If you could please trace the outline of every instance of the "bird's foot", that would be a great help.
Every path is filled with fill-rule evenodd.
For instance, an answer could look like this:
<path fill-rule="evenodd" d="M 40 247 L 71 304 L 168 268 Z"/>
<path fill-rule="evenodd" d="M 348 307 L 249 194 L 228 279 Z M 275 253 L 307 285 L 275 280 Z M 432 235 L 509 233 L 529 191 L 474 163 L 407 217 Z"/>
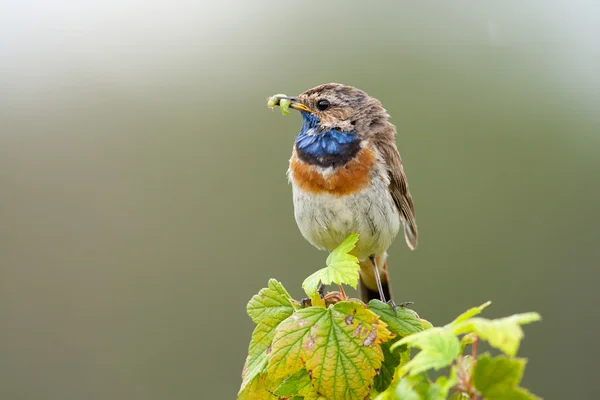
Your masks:
<path fill-rule="evenodd" d="M 397 309 L 400 308 L 404 308 L 408 306 L 409 305 L 414 304 L 413 302 L 409 301 L 400 303 L 399 305 L 395 305 L 397 304 L 391 299 L 386 303 L 389 305 L 390 305 L 396 315 L 397 313 Z"/>

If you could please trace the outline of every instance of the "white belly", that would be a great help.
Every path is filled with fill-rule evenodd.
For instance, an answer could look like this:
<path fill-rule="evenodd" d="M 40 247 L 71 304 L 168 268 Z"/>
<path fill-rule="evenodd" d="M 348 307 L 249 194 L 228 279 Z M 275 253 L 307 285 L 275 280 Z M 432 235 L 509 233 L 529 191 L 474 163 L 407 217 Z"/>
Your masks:
<path fill-rule="evenodd" d="M 387 187 L 388 183 L 381 179 L 372 180 L 372 185 L 358 192 L 343 196 L 338 196 L 327 193 L 310 193 L 301 189 L 292 181 L 295 218 L 302 235 L 314 246 L 331 251 L 337 247 L 347 236 L 353 233 L 359 233 L 359 241 L 353 254 L 362 261 L 372 255 L 378 255 L 386 251 L 399 231 L 401 222 L 398 210 Z"/>

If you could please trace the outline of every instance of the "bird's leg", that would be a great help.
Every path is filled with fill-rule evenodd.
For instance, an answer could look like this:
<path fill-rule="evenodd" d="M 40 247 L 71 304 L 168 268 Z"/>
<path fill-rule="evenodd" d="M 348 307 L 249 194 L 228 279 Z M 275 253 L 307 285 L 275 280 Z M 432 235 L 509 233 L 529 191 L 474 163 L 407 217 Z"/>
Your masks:
<path fill-rule="evenodd" d="M 391 299 L 386 303 L 389 305 L 390 305 L 396 315 L 397 313 L 397 309 L 400 308 L 404 308 L 408 306 L 408 305 L 415 304 L 411 301 L 409 301 L 403 302 L 398 305 L 394 302 L 395 301 Z"/>
<path fill-rule="evenodd" d="M 374 275 L 379 293 L 380 297 L 380 300 L 384 303 L 386 303 L 385 295 L 384 294 L 380 276 L 379 271 L 377 267 L 376 260 L 374 255 L 373 255 L 368 258 L 371 260 L 374 272 Z"/>
<path fill-rule="evenodd" d="M 387 302 L 388 306 L 389 304 L 396 315 L 397 314 L 397 310 L 399 306 L 397 305 L 396 304 L 393 299 L 391 299 Z M 400 308 L 402 306 L 401 304 Z M 404 304 L 403 302 L 402 304 Z"/>

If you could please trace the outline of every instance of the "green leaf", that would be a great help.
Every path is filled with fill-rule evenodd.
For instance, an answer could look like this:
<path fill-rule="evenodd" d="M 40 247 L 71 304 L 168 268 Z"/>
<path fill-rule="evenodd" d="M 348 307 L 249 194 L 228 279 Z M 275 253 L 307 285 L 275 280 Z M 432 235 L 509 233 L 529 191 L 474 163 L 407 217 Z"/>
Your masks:
<path fill-rule="evenodd" d="M 425 330 L 433 328 L 433 324 L 427 320 L 421 318 L 420 321 L 423 328 Z"/>
<path fill-rule="evenodd" d="M 411 352 L 407 345 L 403 345 L 395 349 L 395 351 L 391 351 L 390 348 L 394 341 L 390 341 L 380 345 L 384 354 L 384 360 L 380 369 L 380 374 L 374 379 L 374 386 L 376 391 L 386 393 L 387 397 L 384 399 L 395 400 L 396 398 L 395 392 L 399 381 L 401 380 L 401 376 L 398 372 L 401 366 L 407 364 L 410 360 Z M 395 369 L 390 370 L 391 366 L 397 363 Z"/>
<path fill-rule="evenodd" d="M 340 284 L 346 284 L 356 289 L 358 283 L 360 266 L 357 258 L 349 253 L 353 250 L 358 240 L 358 234 L 351 234 L 333 251 L 331 252 L 326 261 L 326 267 L 312 274 L 303 282 L 302 287 L 311 299 L 319 296 L 317 290 L 320 282 L 326 285 L 333 283 Z"/>
<path fill-rule="evenodd" d="M 525 359 L 515 359 L 504 356 L 500 356 L 493 358 L 488 354 L 484 354 L 479 357 L 475 365 L 473 373 L 473 381 L 478 391 L 484 395 L 493 395 L 503 393 L 507 388 L 516 387 L 521 381 L 525 365 Z"/>
<path fill-rule="evenodd" d="M 491 304 L 491 300 L 487 302 L 478 307 L 474 307 L 468 310 L 460 315 L 453 321 L 450 324 L 446 325 L 452 327 L 480 313 Z"/>
<path fill-rule="evenodd" d="M 389 397 L 390 400 L 394 399 L 411 400 L 423 400 L 423 396 L 419 393 L 419 389 L 426 389 L 426 387 L 423 387 L 423 383 L 428 384 L 426 379 L 422 374 L 418 374 L 414 376 L 403 377 L 396 388 L 395 393 L 395 397 Z"/>
<path fill-rule="evenodd" d="M 469 400 L 469 397 L 463 393 L 457 392 L 451 396 L 449 400 Z"/>
<path fill-rule="evenodd" d="M 389 387 L 385 392 L 381 393 L 376 399 L 381 400 L 413 399 L 414 400 L 445 400 L 451 388 L 455 386 L 457 382 L 456 375 L 452 369 L 450 378 L 443 376 L 439 377 L 435 382 L 430 382 L 426 374 L 423 373 L 414 375 L 403 376 L 398 383 Z"/>
<path fill-rule="evenodd" d="M 401 352 L 394 352 L 390 351 L 390 347 L 393 342 L 388 342 L 381 345 L 381 347 L 384 357 L 381 367 L 377 375 L 374 380 L 374 387 L 377 392 L 382 392 L 386 390 L 392 382 L 394 375 L 396 367 L 400 365 L 401 359 Z"/>
<path fill-rule="evenodd" d="M 392 345 L 392 350 L 398 346 L 406 344 L 412 347 L 420 348 L 421 350 L 412 360 L 402 367 L 402 372 L 406 372 L 410 375 L 414 375 L 432 369 L 438 370 L 451 364 L 454 359 L 458 356 L 460 349 L 460 343 L 457 337 L 449 330 L 442 328 L 433 328 L 405 337 Z"/>
<path fill-rule="evenodd" d="M 446 400 L 449 392 L 451 388 L 457 384 L 457 380 L 454 374 L 450 378 L 443 376 L 439 377 L 435 382 L 430 384 L 428 390 L 426 400 Z"/>
<path fill-rule="evenodd" d="M 453 332 L 458 335 L 459 334 L 474 332 L 482 339 L 487 341 L 494 347 L 498 348 L 506 354 L 513 356 L 517 353 L 521 339 L 525 336 L 520 325 L 530 323 L 541 319 L 540 314 L 532 313 L 519 314 L 504 318 L 491 320 L 480 318 L 472 318 L 461 322 L 452 326 Z"/>
<path fill-rule="evenodd" d="M 476 389 L 482 394 L 485 399 L 495 400 L 506 399 L 536 399 L 537 397 L 526 391 L 518 387 L 522 377 L 526 362 L 526 360 L 518 358 L 510 358 L 502 355 L 493 358 L 488 354 L 484 354 L 478 358 L 473 371 L 472 378 Z"/>
<path fill-rule="evenodd" d="M 407 308 L 402 307 L 398 307 L 395 313 L 391 306 L 378 300 L 374 299 L 369 302 L 369 310 L 370 310 L 380 316 L 381 320 L 387 324 L 389 330 L 400 337 L 404 337 L 414 333 L 420 332 L 424 330 L 421 320 L 415 315 L 415 312 Z"/>
<path fill-rule="evenodd" d="M 268 283 L 268 287 L 260 290 L 258 294 L 252 297 L 247 306 L 247 313 L 256 324 L 266 323 L 270 320 L 275 319 L 280 322 L 291 314 L 294 310 L 294 301 L 281 283 L 274 279 L 270 279 Z"/>
<path fill-rule="evenodd" d="M 274 392 L 274 394 L 280 397 L 297 396 L 305 396 L 312 392 L 313 392 L 309 376 L 305 369 L 301 369 L 296 373 L 285 380 Z"/>
<path fill-rule="evenodd" d="M 385 391 L 379 394 L 374 400 L 395 400 L 399 399 L 406 400 L 424 400 L 423 390 L 426 393 L 429 384 L 425 375 L 421 374 L 413 376 L 406 376 L 401 378 L 398 382 L 393 384 Z"/>
<path fill-rule="evenodd" d="M 489 400 L 541 400 L 541 398 L 533 394 L 527 390 L 519 387 L 520 388 L 513 388 L 506 392 L 500 397 L 490 397 Z"/>
<path fill-rule="evenodd" d="M 268 283 L 268 287 L 260 290 L 258 294 L 252 297 L 247 306 L 247 313 L 257 325 L 252 335 L 248 355 L 242 375 L 243 378 L 240 393 L 256 377 L 265 371 L 267 364 L 267 358 L 273 338 L 275 334 L 275 329 L 282 321 L 291 316 L 294 311 L 293 301 L 290 296 L 281 283 L 271 278 Z"/>
<path fill-rule="evenodd" d="M 370 301 L 368 307 L 372 312 L 376 313 L 387 326 L 390 331 L 401 338 L 424 330 L 420 320 L 413 311 L 407 308 L 398 308 L 396 314 L 391 306 L 376 299 Z M 384 354 L 384 359 L 379 374 L 375 377 L 374 386 L 378 392 L 382 392 L 389 386 L 393 379 L 394 374 L 394 370 L 400 363 L 400 352 L 390 352 L 391 341 L 382 345 L 382 350 Z M 404 349 L 410 356 L 410 351 L 405 347 Z"/>
<path fill-rule="evenodd" d="M 383 361 L 383 355 L 380 345 L 393 338 L 391 333 L 377 315 L 367 309 L 363 303 L 352 301 L 343 301 L 328 308 L 312 307 L 299 310 L 291 317 L 287 319 L 277 328 L 268 365 L 268 373 L 272 379 L 282 378 L 295 373 L 305 367 L 316 393 L 332 400 L 363 399 L 369 395 L 374 378 Z"/>

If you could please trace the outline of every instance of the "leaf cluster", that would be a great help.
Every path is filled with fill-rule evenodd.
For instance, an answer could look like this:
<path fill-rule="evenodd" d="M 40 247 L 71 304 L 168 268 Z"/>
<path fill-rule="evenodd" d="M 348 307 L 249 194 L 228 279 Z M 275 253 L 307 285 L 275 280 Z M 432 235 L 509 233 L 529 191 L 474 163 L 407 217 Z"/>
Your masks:
<path fill-rule="evenodd" d="M 387 400 L 404 399 L 417 400 L 458 399 L 522 400 L 539 398 L 519 386 L 527 360 L 515 357 L 523 334 L 521 325 L 539 320 L 537 313 L 518 314 L 507 318 L 489 320 L 477 316 L 489 303 L 470 309 L 445 326 L 435 327 L 408 308 L 395 309 L 375 299 L 367 304 L 347 297 L 341 285 L 357 286 L 359 267 L 357 260 L 351 253 L 358 239 L 358 235 L 351 235 L 327 258 L 326 267 L 307 278 L 302 285 L 310 300 L 301 303 L 293 299 L 279 281 L 273 280 L 248 302 L 247 312 L 256 325 L 243 371 L 238 400 L 301 400 L 361 400 L 368 399 Z M 486 353 L 477 357 L 476 351 L 479 341 L 484 341 L 501 353 L 496 357 Z M 340 291 L 321 294 L 319 284 L 339 284 Z M 434 370 L 444 370 L 444 374 L 433 380 L 427 375 Z M 471 347 L 471 355 L 465 354 L 466 347 Z M 411 349 L 419 350 L 412 358 Z"/>

